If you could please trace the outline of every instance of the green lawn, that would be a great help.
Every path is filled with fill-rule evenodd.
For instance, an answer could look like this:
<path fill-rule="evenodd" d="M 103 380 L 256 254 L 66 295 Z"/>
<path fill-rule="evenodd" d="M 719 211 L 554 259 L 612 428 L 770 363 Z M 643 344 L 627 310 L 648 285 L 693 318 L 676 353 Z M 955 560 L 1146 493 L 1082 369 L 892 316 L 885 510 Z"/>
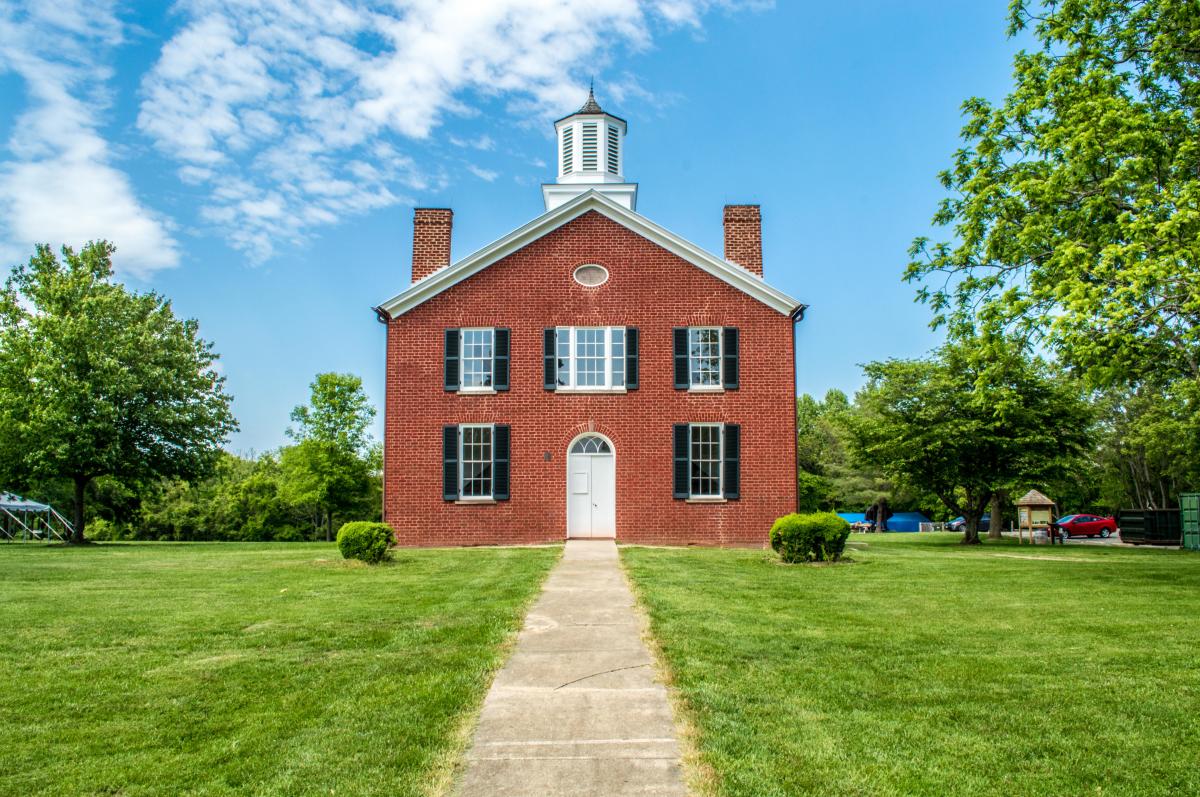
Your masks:
<path fill-rule="evenodd" d="M 103 544 L 80 549 L 0 543 L 0 773 L 0 794 L 126 795 L 417 795 L 443 792 L 492 675 L 559 548 L 397 551 L 395 562 L 374 568 L 343 562 L 333 546 L 324 544 L 150 544 Z"/>
<path fill-rule="evenodd" d="M 1200 795 L 1200 553 L 1087 547 L 1018 547 L 1008 540 L 965 549 L 956 535 L 853 535 L 852 565 L 783 567 L 761 551 L 623 547 L 622 558 L 645 604 L 683 702 L 695 728 L 703 789 L 719 795 Z"/>

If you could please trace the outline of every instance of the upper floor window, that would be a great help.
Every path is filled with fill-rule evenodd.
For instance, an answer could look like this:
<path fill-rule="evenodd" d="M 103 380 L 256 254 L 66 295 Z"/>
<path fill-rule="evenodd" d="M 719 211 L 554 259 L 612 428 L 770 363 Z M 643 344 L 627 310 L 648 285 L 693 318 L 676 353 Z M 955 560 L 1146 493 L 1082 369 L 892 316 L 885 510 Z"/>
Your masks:
<path fill-rule="evenodd" d="M 545 330 L 545 385 L 548 390 L 614 391 L 637 389 L 638 372 L 637 329 L 622 327 L 560 327 Z"/>
<path fill-rule="evenodd" d="M 624 386 L 624 328 L 603 327 L 593 328 L 582 328 L 571 327 L 557 329 L 558 387 L 599 388 L 620 388 Z"/>
<path fill-rule="evenodd" d="M 676 389 L 696 391 L 716 391 L 737 389 L 739 385 L 740 357 L 739 329 L 732 327 L 717 327 L 700 326 L 675 328 L 674 333 L 674 381 Z"/>
<path fill-rule="evenodd" d="M 446 391 L 465 392 L 486 392 L 505 391 L 509 389 L 510 330 L 502 328 L 455 328 L 445 330 L 444 343 L 444 386 Z"/>
<path fill-rule="evenodd" d="M 493 351 L 494 329 L 461 329 L 462 373 L 461 388 L 465 390 L 476 388 L 493 388 Z"/>
<path fill-rule="evenodd" d="M 718 387 L 722 385 L 721 372 L 721 329 L 713 327 L 701 327 L 699 328 L 689 328 L 689 385 L 693 387 Z"/>

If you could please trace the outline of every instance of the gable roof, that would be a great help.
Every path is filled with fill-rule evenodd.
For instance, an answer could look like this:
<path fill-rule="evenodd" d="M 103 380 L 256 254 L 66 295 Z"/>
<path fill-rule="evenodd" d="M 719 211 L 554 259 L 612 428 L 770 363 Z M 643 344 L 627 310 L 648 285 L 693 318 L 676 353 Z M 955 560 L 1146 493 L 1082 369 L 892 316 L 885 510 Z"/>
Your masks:
<path fill-rule="evenodd" d="M 391 318 L 396 318 L 530 243 L 590 211 L 595 211 L 667 250 L 781 313 L 791 315 L 806 307 L 802 303 L 773 287 L 746 269 L 712 254 L 661 227 L 643 216 L 620 205 L 593 189 L 546 213 L 459 261 L 432 273 L 379 306 L 377 311 Z"/>
<path fill-rule="evenodd" d="M 1043 505 L 1054 506 L 1055 502 L 1036 489 L 1032 489 L 1016 502 L 1016 506 L 1036 506 Z"/>

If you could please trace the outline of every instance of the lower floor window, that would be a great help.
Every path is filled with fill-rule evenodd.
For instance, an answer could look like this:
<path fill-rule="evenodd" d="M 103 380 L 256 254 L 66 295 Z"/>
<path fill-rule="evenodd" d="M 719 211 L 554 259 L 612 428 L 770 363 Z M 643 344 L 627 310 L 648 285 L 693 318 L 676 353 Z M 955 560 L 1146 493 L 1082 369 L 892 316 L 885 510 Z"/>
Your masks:
<path fill-rule="evenodd" d="M 690 428 L 690 494 L 695 497 L 717 497 L 722 495 L 721 482 L 722 469 L 721 442 L 721 427 L 717 424 L 693 424 Z"/>
<path fill-rule="evenodd" d="M 462 425 L 460 429 L 460 495 L 464 497 L 491 497 L 493 490 L 493 463 L 492 442 L 493 428 L 489 425 Z"/>
<path fill-rule="evenodd" d="M 707 499 L 736 500 L 740 498 L 741 467 L 740 459 L 741 443 L 741 426 L 735 423 L 679 423 L 674 425 L 673 450 L 673 496 L 678 499 Z"/>

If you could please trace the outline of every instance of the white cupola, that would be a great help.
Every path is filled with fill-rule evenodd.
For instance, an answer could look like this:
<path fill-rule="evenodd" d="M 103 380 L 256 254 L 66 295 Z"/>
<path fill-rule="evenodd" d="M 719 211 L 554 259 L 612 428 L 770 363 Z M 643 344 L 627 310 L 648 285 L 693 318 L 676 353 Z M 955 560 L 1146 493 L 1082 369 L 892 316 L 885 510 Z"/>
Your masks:
<path fill-rule="evenodd" d="M 625 120 L 603 111 L 596 101 L 593 91 L 589 90 L 587 101 L 578 111 L 555 122 L 557 175 L 555 183 L 542 184 L 546 210 L 552 210 L 588 190 L 594 189 L 632 210 L 636 210 L 637 184 L 626 183 L 623 175 L 624 155 L 623 145 L 627 127 Z"/>

